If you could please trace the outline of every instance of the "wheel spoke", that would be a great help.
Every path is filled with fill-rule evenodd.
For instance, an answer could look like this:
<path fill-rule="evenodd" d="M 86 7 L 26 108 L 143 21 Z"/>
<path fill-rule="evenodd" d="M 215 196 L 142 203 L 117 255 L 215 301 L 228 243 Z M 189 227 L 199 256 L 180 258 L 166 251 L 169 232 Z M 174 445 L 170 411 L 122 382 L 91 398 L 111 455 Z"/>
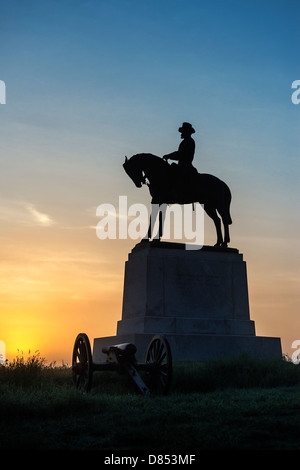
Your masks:
<path fill-rule="evenodd" d="M 166 357 L 167 353 L 165 350 L 164 352 L 161 356 L 157 362 L 159 363 L 157 364 L 162 364 L 162 363 Z"/>
<path fill-rule="evenodd" d="M 157 347 L 156 362 L 158 363 L 160 359 L 164 345 L 162 343 L 156 342 L 158 343 Z"/>

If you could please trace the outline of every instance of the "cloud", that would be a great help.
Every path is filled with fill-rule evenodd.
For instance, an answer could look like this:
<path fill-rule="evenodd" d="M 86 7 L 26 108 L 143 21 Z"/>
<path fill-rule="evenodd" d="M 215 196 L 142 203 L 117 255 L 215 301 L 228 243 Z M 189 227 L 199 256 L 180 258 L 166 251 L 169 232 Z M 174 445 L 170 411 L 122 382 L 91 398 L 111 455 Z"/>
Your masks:
<path fill-rule="evenodd" d="M 8 222 L 16 222 L 29 225 L 33 225 L 50 226 L 55 223 L 54 219 L 47 214 L 39 211 L 34 204 L 23 201 L 17 201 L 4 199 L 0 199 L 0 220 Z"/>
<path fill-rule="evenodd" d="M 26 208 L 32 216 L 34 221 L 35 221 L 39 224 L 44 226 L 48 226 L 53 225 L 54 222 L 53 219 L 51 219 L 49 215 L 40 212 L 31 204 L 26 204 Z"/>

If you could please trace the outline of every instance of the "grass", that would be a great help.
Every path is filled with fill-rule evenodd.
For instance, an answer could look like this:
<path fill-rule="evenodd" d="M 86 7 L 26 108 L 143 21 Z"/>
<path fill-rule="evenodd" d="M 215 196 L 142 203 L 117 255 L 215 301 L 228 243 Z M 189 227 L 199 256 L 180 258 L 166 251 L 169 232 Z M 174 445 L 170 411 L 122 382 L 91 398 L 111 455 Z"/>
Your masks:
<path fill-rule="evenodd" d="M 232 360 L 213 361 L 208 363 L 178 363 L 174 365 L 174 374 L 171 394 L 161 397 L 145 397 L 139 396 L 126 376 L 111 372 L 94 372 L 92 392 L 85 394 L 73 388 L 70 368 L 66 366 L 46 365 L 46 361 L 36 353 L 26 359 L 21 355 L 10 363 L 0 367 L 0 449 L 49 450 L 98 450 L 120 452 L 178 453 L 187 452 L 193 453 L 204 450 L 300 450 L 300 368 L 287 360 L 267 361 L 257 361 L 245 356 Z"/>

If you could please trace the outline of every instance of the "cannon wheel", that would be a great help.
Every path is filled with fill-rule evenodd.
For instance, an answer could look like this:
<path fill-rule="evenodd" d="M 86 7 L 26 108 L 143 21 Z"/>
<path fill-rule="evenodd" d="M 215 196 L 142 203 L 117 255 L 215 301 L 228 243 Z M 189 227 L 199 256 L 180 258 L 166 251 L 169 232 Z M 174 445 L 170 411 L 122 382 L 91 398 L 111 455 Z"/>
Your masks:
<path fill-rule="evenodd" d="M 82 390 L 87 392 L 91 389 L 92 381 L 93 367 L 91 350 L 90 343 L 88 337 L 85 333 L 80 333 L 77 337 L 74 344 L 72 360 L 72 370 L 73 382 L 76 387 Z"/>
<path fill-rule="evenodd" d="M 172 359 L 170 346 L 166 338 L 156 334 L 152 339 L 148 347 L 146 355 L 146 362 L 149 367 L 146 376 L 146 381 L 151 393 L 164 395 L 168 393 L 170 387 L 172 376 Z"/>

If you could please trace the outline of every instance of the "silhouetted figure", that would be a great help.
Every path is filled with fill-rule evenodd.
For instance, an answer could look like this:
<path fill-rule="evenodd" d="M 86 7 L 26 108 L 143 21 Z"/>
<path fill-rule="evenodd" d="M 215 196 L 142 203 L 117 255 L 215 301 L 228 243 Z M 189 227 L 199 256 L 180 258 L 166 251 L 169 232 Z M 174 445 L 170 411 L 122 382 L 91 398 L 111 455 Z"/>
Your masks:
<path fill-rule="evenodd" d="M 181 138 L 184 140 L 180 144 L 178 150 L 169 154 L 163 156 L 163 159 L 167 160 L 169 159 L 178 161 L 178 165 L 181 167 L 185 167 L 191 165 L 194 157 L 195 149 L 195 141 L 191 136 L 195 131 L 190 123 L 184 122 L 182 126 L 178 130 L 181 134 Z"/>
<path fill-rule="evenodd" d="M 185 121 L 182 126 L 178 130 L 181 134 L 182 141 L 179 146 L 178 150 L 169 154 L 163 156 L 163 160 L 173 160 L 178 161 L 178 165 L 174 169 L 174 164 L 171 165 L 173 170 L 173 178 L 175 178 L 176 185 L 182 185 L 185 193 L 189 190 L 191 184 L 193 184 L 193 179 L 197 173 L 197 170 L 193 167 L 192 162 L 194 158 L 195 148 L 195 141 L 191 136 L 195 131 L 191 124 Z"/>

